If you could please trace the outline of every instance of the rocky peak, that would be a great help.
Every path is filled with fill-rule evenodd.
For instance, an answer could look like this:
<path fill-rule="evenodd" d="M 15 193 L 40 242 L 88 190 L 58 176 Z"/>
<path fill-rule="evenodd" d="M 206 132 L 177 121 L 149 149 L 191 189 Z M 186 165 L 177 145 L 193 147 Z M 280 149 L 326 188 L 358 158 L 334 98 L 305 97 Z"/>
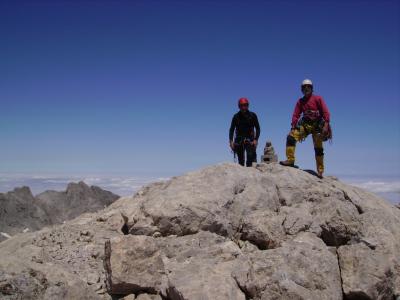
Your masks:
<path fill-rule="evenodd" d="M 72 182 L 67 185 L 66 192 L 68 194 L 73 194 L 86 193 L 90 193 L 91 189 L 90 188 L 85 182 L 81 181 L 80 181 L 77 183 Z"/>
<path fill-rule="evenodd" d="M 36 205 L 34 196 L 33 196 L 29 187 L 24 186 L 24 187 L 15 188 L 14 190 L 4 194 L 0 193 L 0 230 L 3 234 L 0 235 L 0 242 L 10 236 L 25 230 L 37 230 L 49 224 L 49 220 L 42 208 Z"/>
<path fill-rule="evenodd" d="M 109 205 L 119 198 L 119 196 L 95 186 L 89 186 L 82 181 L 75 183 L 69 183 L 65 192 L 47 191 L 36 196 L 36 201 L 49 215 L 54 224 L 62 222 L 76 217 L 85 212 L 93 212 Z"/>
<path fill-rule="evenodd" d="M 29 187 L 25 186 L 21 186 L 23 187 L 17 187 L 12 191 L 7 193 L 7 196 L 10 197 L 16 197 L 20 199 L 24 199 L 27 201 L 29 201 L 34 198 L 34 197 Z"/>
<path fill-rule="evenodd" d="M 0 261 L 0 273 L 9 278 L 2 281 L 15 287 L 15 294 L 27 298 L 32 290 L 45 299 L 61 293 L 67 298 L 111 299 L 115 298 L 182 299 L 397 299 L 400 295 L 400 210 L 382 199 L 361 189 L 346 185 L 337 180 L 329 178 L 320 179 L 303 171 L 272 164 L 259 164 L 252 168 L 246 168 L 233 164 L 222 164 L 213 166 L 162 182 L 151 184 L 131 197 L 121 198 L 105 209 L 93 214 L 86 214 L 63 225 L 0 243 L 0 254 L 7 261 Z M 46 286 L 36 283 L 29 275 L 29 270 L 41 272 L 48 282 Z M 23 286 L 18 284 L 22 278 L 29 278 L 33 283 Z M 8 269 L 20 271 L 9 274 Z"/>

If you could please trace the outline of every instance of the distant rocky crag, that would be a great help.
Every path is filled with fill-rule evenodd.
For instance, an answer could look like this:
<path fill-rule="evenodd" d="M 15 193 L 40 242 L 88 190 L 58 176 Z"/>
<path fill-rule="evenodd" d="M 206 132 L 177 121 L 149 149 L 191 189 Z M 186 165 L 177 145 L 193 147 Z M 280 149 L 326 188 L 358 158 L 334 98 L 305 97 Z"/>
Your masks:
<path fill-rule="evenodd" d="M 122 197 L 106 208 L 95 213 L 88 213 L 58 226 L 48 227 L 36 232 L 21 234 L 0 243 L 0 299 L 89 299 L 190 300 L 211 299 L 215 300 L 330 299 L 400 299 L 400 210 L 376 195 L 328 177 L 321 179 L 300 170 L 271 163 L 248 168 L 233 164 L 221 164 L 144 187 L 132 197 Z"/>
<path fill-rule="evenodd" d="M 61 192 L 55 191 L 46 191 L 34 197 L 28 187 L 24 187 L 16 188 L 12 191 L 7 193 L 0 193 L 0 242 L 10 236 L 25 231 L 35 231 L 49 225 L 59 224 L 63 222 L 74 218 L 86 212 L 94 212 L 109 205 L 119 198 L 119 196 L 95 186 L 89 186 L 83 182 L 77 183 L 70 183 L 65 191 Z"/>

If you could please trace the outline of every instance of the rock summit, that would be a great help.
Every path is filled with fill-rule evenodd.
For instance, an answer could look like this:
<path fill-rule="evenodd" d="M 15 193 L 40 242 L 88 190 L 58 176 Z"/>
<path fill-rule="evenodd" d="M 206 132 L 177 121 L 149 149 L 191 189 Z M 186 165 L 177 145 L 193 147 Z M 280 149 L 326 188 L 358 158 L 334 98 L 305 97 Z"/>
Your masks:
<path fill-rule="evenodd" d="M 0 298 L 9 299 L 154 299 L 187 300 L 206 299 L 214 300 L 279 299 L 397 299 L 400 295 L 400 210 L 377 196 L 329 177 L 321 179 L 297 169 L 284 167 L 277 164 L 259 164 L 252 169 L 229 163 L 213 166 L 162 182 L 154 183 L 143 188 L 131 197 L 123 197 L 101 211 L 84 214 L 73 220 L 35 232 L 21 234 L 0 243 Z"/>

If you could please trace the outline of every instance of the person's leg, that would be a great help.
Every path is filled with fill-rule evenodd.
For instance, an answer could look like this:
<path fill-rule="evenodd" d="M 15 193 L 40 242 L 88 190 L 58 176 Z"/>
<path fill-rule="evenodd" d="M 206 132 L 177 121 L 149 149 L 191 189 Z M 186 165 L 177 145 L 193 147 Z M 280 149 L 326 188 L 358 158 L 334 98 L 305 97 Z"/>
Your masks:
<path fill-rule="evenodd" d="M 244 148 L 242 144 L 235 144 L 235 152 L 237 156 L 239 164 L 243 166 L 244 166 Z"/>
<path fill-rule="evenodd" d="M 257 160 L 256 148 L 252 145 L 251 144 L 247 144 L 245 145 L 246 155 L 246 165 L 247 167 L 251 167 L 253 162 L 256 162 Z"/>
<path fill-rule="evenodd" d="M 312 133 L 314 148 L 315 152 L 316 166 L 318 174 L 318 175 L 322 177 L 324 170 L 324 155 L 323 142 L 319 134 L 315 132 Z"/>
<path fill-rule="evenodd" d="M 286 148 L 286 152 L 287 160 L 282 162 L 281 163 L 281 164 L 291 166 L 293 166 L 295 161 L 295 154 L 296 144 L 297 142 L 302 140 L 308 135 L 305 130 L 303 126 L 300 126 L 300 128 L 293 129 L 287 137 Z"/>

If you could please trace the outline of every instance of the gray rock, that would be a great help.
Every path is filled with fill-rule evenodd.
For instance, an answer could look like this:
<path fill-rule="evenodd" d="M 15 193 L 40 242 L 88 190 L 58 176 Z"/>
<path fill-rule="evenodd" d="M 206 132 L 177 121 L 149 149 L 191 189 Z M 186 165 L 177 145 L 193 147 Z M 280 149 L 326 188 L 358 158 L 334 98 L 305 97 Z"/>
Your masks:
<path fill-rule="evenodd" d="M 271 141 L 267 141 L 264 150 L 264 155 L 261 156 L 261 162 L 268 163 L 276 162 L 278 161 L 278 157 L 275 153 L 275 151 Z"/>
<path fill-rule="evenodd" d="M 30 190 L 29 187 L 23 187 L 19 188 L 15 188 L 13 191 L 6 193 L 0 193 L 0 232 L 6 233 L 11 236 L 23 232 L 24 228 L 29 228 L 32 230 L 37 230 L 51 223 L 48 215 L 40 206 L 35 203 L 35 199 Z M 4 240 L 7 238 L 3 235 L 0 235 L 0 241 Z"/>
<path fill-rule="evenodd" d="M 0 299 L 33 298 L 108 299 L 127 296 L 172 299 L 341 299 L 395 299 L 400 296 L 400 210 L 375 195 L 330 178 L 321 179 L 299 170 L 273 164 L 257 164 L 255 168 L 246 168 L 233 164 L 216 165 L 163 182 L 149 185 L 133 196 L 121 198 L 103 210 L 84 214 L 64 224 L 14 236 L 0 243 Z M 33 276 L 30 270 L 40 275 Z"/>
<path fill-rule="evenodd" d="M 313 234 L 303 232 L 294 239 L 288 242 L 283 243 L 281 247 L 273 250 L 254 252 L 247 256 L 247 267 L 243 268 L 243 265 L 235 269 L 234 275 L 240 287 L 245 291 L 248 298 L 255 299 L 342 299 L 340 273 L 336 255 L 331 253 L 324 243 Z"/>
<path fill-rule="evenodd" d="M 236 260 L 243 255 L 238 246 L 233 242 L 228 239 L 206 232 L 200 232 L 196 234 L 180 237 L 167 242 L 164 261 L 166 270 L 166 274 L 161 292 L 166 297 L 172 299 L 245 299 L 245 294 L 241 291 L 232 275 L 236 265 Z"/>
<path fill-rule="evenodd" d="M 156 296 L 154 295 L 145 294 L 141 294 L 135 299 L 140 300 L 152 300 L 156 298 L 152 296 Z"/>
<path fill-rule="evenodd" d="M 391 263 L 391 259 L 384 253 L 373 250 L 363 243 L 357 243 L 359 244 L 341 246 L 338 250 L 339 260 L 343 285 L 344 295 L 349 299 L 392 299 L 394 296 L 394 275 Z"/>
<path fill-rule="evenodd" d="M 236 257 L 242 254 L 239 247 L 230 240 L 208 232 L 200 232 L 196 234 L 179 237 L 156 238 L 143 236 L 127 236 L 116 238 L 107 243 L 105 264 L 107 275 L 107 283 L 109 291 L 114 294 L 143 293 L 163 293 L 167 298 L 184 297 L 181 299 L 244 299 L 243 293 L 238 287 L 231 275 Z"/>
<path fill-rule="evenodd" d="M 86 282 L 90 285 L 92 285 L 97 283 L 101 280 L 100 279 L 99 275 L 95 273 L 90 273 L 92 274 L 88 274 L 88 276 L 86 278 Z"/>
<path fill-rule="evenodd" d="M 106 242 L 105 249 L 105 268 L 107 276 L 106 281 L 108 290 L 113 294 L 125 294 L 145 292 L 148 293 L 154 293 L 160 290 L 162 276 L 164 271 L 164 266 L 159 246 L 154 238 L 145 236 L 128 236 L 115 238 L 111 241 Z"/>
<path fill-rule="evenodd" d="M 162 300 L 161 296 L 159 295 L 145 294 L 141 294 L 136 297 L 138 298 L 132 298 L 126 299 L 127 300 L 135 300 L 133 299 L 140 300 Z M 127 297 L 123 298 L 124 299 Z"/>

